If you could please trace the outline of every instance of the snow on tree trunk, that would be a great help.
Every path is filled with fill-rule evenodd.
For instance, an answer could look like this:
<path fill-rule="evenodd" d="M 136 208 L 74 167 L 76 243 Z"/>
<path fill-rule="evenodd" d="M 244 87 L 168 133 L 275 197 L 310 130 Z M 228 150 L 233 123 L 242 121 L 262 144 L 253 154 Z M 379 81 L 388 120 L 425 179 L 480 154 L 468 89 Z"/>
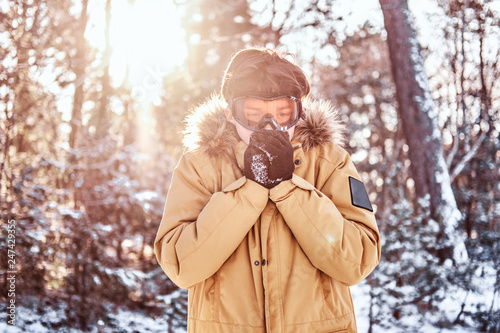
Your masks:
<path fill-rule="evenodd" d="M 401 120 L 405 138 L 409 148 L 412 175 L 415 182 L 416 195 L 420 198 L 430 197 L 431 217 L 438 222 L 441 227 L 441 249 L 453 249 L 453 256 L 456 261 L 462 261 L 466 259 L 465 245 L 457 230 L 461 214 L 457 207 L 455 198 L 452 191 L 450 177 L 445 161 L 440 130 L 424 67 L 424 62 L 420 52 L 420 46 L 416 37 L 413 21 L 406 1 L 380 0 L 384 16 L 384 20 L 390 55 L 392 72 L 396 87 L 397 98 L 399 105 L 398 110 Z"/>

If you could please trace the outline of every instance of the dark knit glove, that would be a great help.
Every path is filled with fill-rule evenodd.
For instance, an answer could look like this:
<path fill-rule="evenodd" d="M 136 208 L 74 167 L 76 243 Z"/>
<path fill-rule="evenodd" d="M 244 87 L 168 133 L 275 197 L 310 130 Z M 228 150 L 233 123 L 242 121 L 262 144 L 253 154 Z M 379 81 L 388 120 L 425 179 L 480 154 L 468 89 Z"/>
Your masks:
<path fill-rule="evenodd" d="M 293 154 L 293 149 L 289 140 L 288 132 L 276 130 L 265 130 L 261 129 L 256 131 L 251 135 L 248 147 L 244 155 L 244 174 L 247 178 L 252 180 L 269 189 L 274 187 L 283 181 L 291 179 L 294 171 Z"/>

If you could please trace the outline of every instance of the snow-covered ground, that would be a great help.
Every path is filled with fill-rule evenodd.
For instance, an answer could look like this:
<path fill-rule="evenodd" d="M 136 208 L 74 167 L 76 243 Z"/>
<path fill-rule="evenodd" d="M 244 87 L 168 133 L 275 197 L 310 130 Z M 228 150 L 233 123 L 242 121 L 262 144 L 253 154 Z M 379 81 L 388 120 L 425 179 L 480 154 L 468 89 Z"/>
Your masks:
<path fill-rule="evenodd" d="M 69 329 L 65 327 L 55 328 L 60 319 L 65 316 L 64 311 L 52 311 L 42 316 L 37 314 L 36 311 L 21 307 L 17 308 L 17 319 L 16 326 L 11 326 L 6 324 L 5 314 L 0 315 L 0 332 L 11 333 L 21 333 L 25 332 L 36 333 L 76 333 L 81 331 L 77 329 Z M 116 333 L 120 332 L 127 333 L 143 332 L 148 333 L 166 332 L 168 325 L 166 318 L 160 318 L 154 319 L 137 312 L 119 310 L 116 315 L 110 315 L 113 319 L 114 327 L 106 327 L 102 321 L 99 325 L 91 330 L 92 333 Z M 362 284 L 357 286 L 352 287 L 352 293 L 356 310 L 358 330 L 360 333 L 364 333 L 368 332 L 369 323 L 368 319 L 369 299 L 366 292 L 368 288 L 366 285 Z M 434 333 L 471 332 L 471 330 L 456 328 L 449 330 L 435 328 L 427 325 L 426 327 L 416 328 L 416 331 Z M 396 328 L 382 330 L 386 333 L 404 332 L 400 329 Z M 184 330 L 178 329 L 175 333 L 185 333 Z"/>
<path fill-rule="evenodd" d="M 11 333 L 22 333 L 26 332 L 35 333 L 74 333 L 81 332 L 81 330 L 64 327 L 56 328 L 60 318 L 64 318 L 65 315 L 63 311 L 52 311 L 42 316 L 37 314 L 35 311 L 22 307 L 18 307 L 16 317 L 17 319 L 16 326 L 6 325 L 5 315 L 0 315 L 0 332 Z M 143 333 L 152 333 L 167 332 L 168 324 L 166 318 L 162 318 L 154 319 L 137 312 L 119 310 L 116 315 L 109 315 L 113 320 L 113 327 L 107 327 L 101 320 L 97 327 L 93 327 L 90 332 L 95 333 Z M 185 330 L 179 330 L 175 333 L 185 333 Z"/>
<path fill-rule="evenodd" d="M 366 282 L 363 282 L 350 288 L 353 299 L 355 310 L 357 325 L 359 333 L 367 333 L 369 330 L 369 307 L 370 299 L 369 294 L 370 288 Z M 470 328 L 465 328 L 458 326 L 454 327 L 451 329 L 441 329 L 433 326 L 429 323 L 423 326 L 421 324 L 415 323 L 413 332 L 438 333 L 452 333 L 479 332 Z M 398 327 L 387 328 L 374 327 L 373 332 L 398 333 L 405 333 L 408 332 Z M 456 303 L 449 308 L 451 308 L 459 310 L 461 303 Z"/>
<path fill-rule="evenodd" d="M 60 323 L 65 316 L 63 309 L 48 311 L 42 315 L 37 314 L 36 311 L 25 307 L 18 307 L 16 310 L 16 326 L 11 326 L 6 324 L 6 310 L 0 312 L 0 332 L 11 333 L 20 333 L 24 332 L 37 333 L 76 333 L 81 331 L 77 329 L 69 329 L 65 327 L 60 327 Z M 104 322 L 100 321 L 97 327 L 93 327 L 90 332 L 95 333 L 147 333 L 166 332 L 169 324 L 166 317 L 155 318 L 149 317 L 143 313 L 124 310 L 120 310 L 115 314 L 107 314 L 110 324 L 106 325 Z M 351 288 L 356 314 L 358 330 L 361 333 L 367 333 L 369 328 L 369 286 L 363 282 Z M 457 326 L 450 329 L 440 329 L 427 324 L 415 323 L 411 325 L 411 316 L 405 322 L 413 327 L 412 332 L 441 333 L 454 333 L 477 332 L 477 330 Z M 457 299 L 462 297 L 459 295 L 454 295 L 446 305 L 448 309 L 456 315 L 455 311 L 460 311 L 461 304 Z M 401 328 L 393 327 L 385 328 L 375 327 L 374 332 L 394 333 L 405 332 Z M 474 306 L 473 296 L 468 306 Z M 175 333 L 185 333 L 185 330 L 179 329 Z M 452 300 L 457 297 L 456 301 Z"/>

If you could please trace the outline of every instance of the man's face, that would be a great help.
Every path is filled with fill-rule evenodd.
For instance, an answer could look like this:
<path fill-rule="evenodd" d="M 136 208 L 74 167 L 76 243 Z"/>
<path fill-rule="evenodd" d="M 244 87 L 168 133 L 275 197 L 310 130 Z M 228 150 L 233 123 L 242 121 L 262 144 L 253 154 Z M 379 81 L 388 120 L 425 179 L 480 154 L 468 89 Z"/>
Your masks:
<path fill-rule="evenodd" d="M 243 141 L 248 144 L 250 139 L 250 135 L 255 131 L 247 127 L 257 127 L 263 118 L 266 119 L 271 118 L 280 126 L 289 124 L 295 119 L 290 119 L 296 116 L 296 105 L 288 98 L 280 98 L 273 100 L 264 100 L 256 98 L 247 98 L 242 100 L 239 106 L 238 114 L 241 119 L 238 122 L 233 115 L 232 111 L 228 109 L 225 110 L 225 114 L 228 121 L 235 125 L 238 134 Z M 290 141 L 293 136 L 295 125 L 285 130 L 289 133 Z M 262 128 L 272 130 L 276 130 L 276 128 L 269 122 Z M 247 126 L 240 124 L 242 118 Z"/>

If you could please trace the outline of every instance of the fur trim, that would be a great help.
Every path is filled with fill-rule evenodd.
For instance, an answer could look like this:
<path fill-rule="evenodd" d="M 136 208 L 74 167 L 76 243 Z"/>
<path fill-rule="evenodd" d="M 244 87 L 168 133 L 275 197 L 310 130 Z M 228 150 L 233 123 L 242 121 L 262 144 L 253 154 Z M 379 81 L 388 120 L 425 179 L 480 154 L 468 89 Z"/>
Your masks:
<path fill-rule="evenodd" d="M 230 160 L 234 160 L 233 146 L 240 140 L 233 124 L 226 121 L 224 111 L 226 107 L 226 103 L 216 96 L 214 96 L 203 104 L 192 110 L 185 120 L 186 128 L 183 132 L 184 136 L 183 142 L 184 148 L 188 151 L 198 149 L 212 157 L 223 157 Z M 294 140 L 298 140 L 302 144 L 302 148 L 306 151 L 315 147 L 331 143 L 343 146 L 344 140 L 345 125 L 339 119 L 339 114 L 328 101 L 324 101 L 308 98 L 303 101 L 303 117 L 297 124 L 295 128 Z"/>
<path fill-rule="evenodd" d="M 214 96 L 206 102 L 191 111 L 189 115 L 185 118 L 186 128 L 182 133 L 184 134 L 183 143 L 184 147 L 187 151 L 198 149 L 212 157 L 221 156 L 230 160 L 234 160 L 233 147 L 239 140 L 233 124 L 226 121 L 225 112 L 226 104 L 220 99 Z"/>
<path fill-rule="evenodd" d="M 306 151 L 317 146 L 322 146 L 329 143 L 333 143 L 338 145 L 343 146 L 345 139 L 344 135 L 345 125 L 339 120 L 340 116 L 337 110 L 335 110 L 329 101 L 317 100 L 308 97 L 303 104 L 304 108 L 303 117 L 296 125 L 294 135 L 294 139 L 298 140 L 302 144 L 302 148 Z"/>

